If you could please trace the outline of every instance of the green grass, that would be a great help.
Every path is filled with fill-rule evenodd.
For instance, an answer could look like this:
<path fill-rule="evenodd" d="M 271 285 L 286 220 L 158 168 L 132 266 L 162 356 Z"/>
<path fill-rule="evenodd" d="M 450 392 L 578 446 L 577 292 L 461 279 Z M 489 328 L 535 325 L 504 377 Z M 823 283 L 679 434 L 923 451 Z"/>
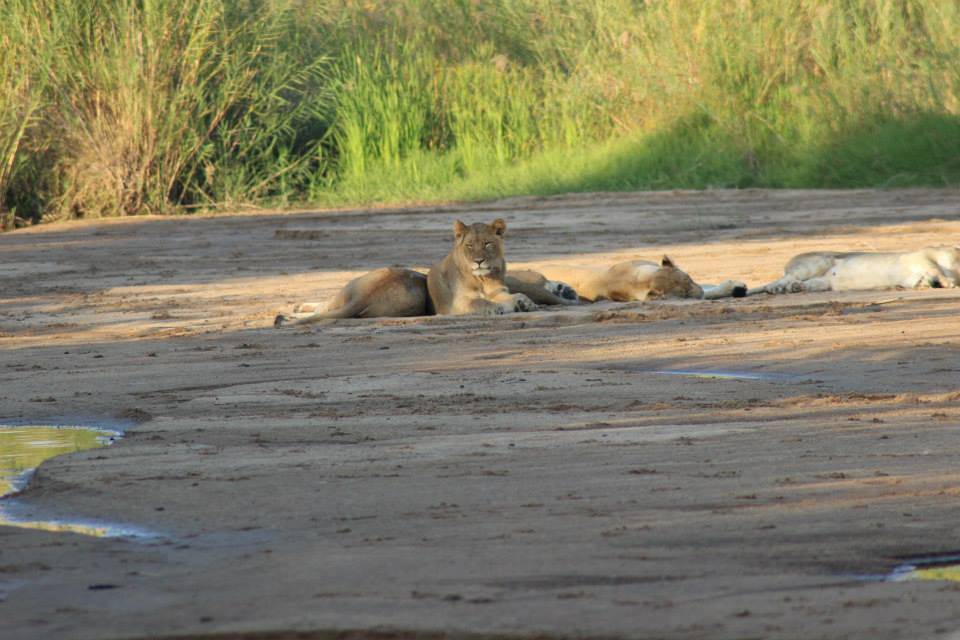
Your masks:
<path fill-rule="evenodd" d="M 86 217 L 172 211 L 191 206 L 236 205 L 269 196 L 289 196 L 316 155 L 321 140 L 301 136 L 324 117 L 323 56 L 301 61 L 286 39 L 295 31 L 289 11 L 277 4 L 231 16 L 230 4 L 221 0 L 196 0 L 186 4 L 170 0 L 11 0 L 0 9 L 0 22 L 20 38 L 0 67 L 21 65 L 28 79 L 25 102 L 35 105 L 15 153 L 18 170 L 0 179 L 8 205 L 28 210 L 35 217 Z M 0 125 L 24 108 L 0 103 Z"/>
<path fill-rule="evenodd" d="M 938 0 L 714 0 L 686 3 L 617 0 L 397 0 L 389 3 L 354 0 L 96 0 L 9 0 L 0 6 L 0 44 L 10 53 L 0 60 L 0 210 L 28 218 L 87 217 L 287 203 L 346 204 L 459 199 L 604 190 L 734 187 L 957 186 L 960 176 L 960 5 Z"/>

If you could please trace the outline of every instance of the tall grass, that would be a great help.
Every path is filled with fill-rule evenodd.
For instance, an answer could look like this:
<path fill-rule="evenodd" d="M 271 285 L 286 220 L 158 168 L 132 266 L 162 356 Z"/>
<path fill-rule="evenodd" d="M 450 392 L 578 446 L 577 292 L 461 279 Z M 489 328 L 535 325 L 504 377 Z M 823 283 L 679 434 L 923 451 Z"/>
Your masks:
<path fill-rule="evenodd" d="M 0 44 L 17 53 L 0 60 L 0 191 L 3 204 L 21 215 L 96 216 L 295 200 L 340 203 L 462 198 L 585 190 L 690 187 L 956 185 L 960 172 L 960 4 L 935 0 L 706 0 L 695 3 L 623 0 L 400 0 L 379 3 L 352 0 L 9 0 L 0 6 Z"/>
<path fill-rule="evenodd" d="M 289 12 L 276 2 L 248 8 L 241 16 L 232 15 L 234 4 L 221 0 L 194 0 L 185 4 L 174 0 L 11 0 L 5 9 L 30 45 L 21 47 L 19 59 L 35 112 L 25 131 L 28 146 L 17 150 L 32 167 L 33 189 L 44 195 L 42 212 L 49 217 L 117 215 L 173 211 L 181 207 L 222 203 L 233 206 L 269 195 L 290 195 L 285 183 L 308 169 L 316 157 L 320 139 L 302 139 L 301 134 L 323 118 L 323 58 L 301 61 L 285 40 L 293 29 Z"/>
<path fill-rule="evenodd" d="M 780 3 L 745 0 L 706 0 L 696 3 L 527 0 L 452 4 L 439 0 L 412 0 L 374 11 L 342 3 L 354 36 L 383 38 L 372 59 L 383 59 L 379 68 L 404 70 L 403 104 L 416 104 L 422 126 L 419 149 L 410 144 L 397 155 L 368 154 L 362 173 L 346 173 L 332 191 L 332 199 L 479 198 L 518 193 L 549 193 L 576 190 L 694 187 L 947 185 L 960 180 L 960 53 L 958 5 L 930 0 L 791 0 Z M 379 112 L 384 120 L 407 117 L 401 104 Z M 384 76 L 368 75 L 373 86 L 387 86 Z M 357 106 L 335 115 L 349 123 Z"/>
<path fill-rule="evenodd" d="M 31 71 L 31 58 L 28 54 L 31 46 L 28 36 L 31 26 L 12 4 L 0 6 L 0 23 L 9 26 L 0 33 L 0 47 L 6 54 L 0 58 L 0 194 L 6 194 L 11 188 L 14 176 L 23 173 L 25 160 L 24 145 L 28 130 L 34 124 L 43 103 L 43 88 L 44 78 L 35 76 Z M 16 209 L 10 210 L 0 201 L 0 231 L 14 227 L 18 220 Z"/>

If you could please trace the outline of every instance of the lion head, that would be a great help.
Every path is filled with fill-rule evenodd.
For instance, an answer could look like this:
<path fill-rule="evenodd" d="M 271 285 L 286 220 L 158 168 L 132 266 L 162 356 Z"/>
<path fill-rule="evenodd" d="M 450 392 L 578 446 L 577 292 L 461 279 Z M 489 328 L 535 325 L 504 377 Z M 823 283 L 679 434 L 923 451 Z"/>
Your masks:
<path fill-rule="evenodd" d="M 506 228 L 504 220 L 498 218 L 490 224 L 478 223 L 467 225 L 458 220 L 454 223 L 455 242 L 452 254 L 459 270 L 465 274 L 470 274 L 476 277 L 502 279 L 506 271 L 503 239 Z"/>
<path fill-rule="evenodd" d="M 660 268 L 656 271 L 650 280 L 650 289 L 647 295 L 647 299 L 671 298 L 703 298 L 703 290 L 687 273 L 679 269 L 668 256 L 663 256 Z"/>

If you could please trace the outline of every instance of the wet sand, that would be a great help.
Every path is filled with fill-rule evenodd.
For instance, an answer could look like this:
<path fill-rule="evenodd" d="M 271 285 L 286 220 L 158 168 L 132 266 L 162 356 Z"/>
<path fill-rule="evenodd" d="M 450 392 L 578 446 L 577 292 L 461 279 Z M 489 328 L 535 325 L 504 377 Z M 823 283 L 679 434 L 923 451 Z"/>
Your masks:
<path fill-rule="evenodd" d="M 385 264 L 427 267 L 449 250 L 452 221 L 508 220 L 507 257 L 512 265 L 595 264 L 668 255 L 700 282 L 737 278 L 753 285 L 775 279 L 789 256 L 808 250 L 902 250 L 960 241 L 959 191 L 745 191 L 603 194 L 511 199 L 486 205 L 77 222 L 0 234 L 0 423 L 99 424 L 128 430 L 116 445 L 47 460 L 18 499 L 41 515 L 105 520 L 150 529 L 163 537 L 145 542 L 0 527 L 0 638 L 333 638 L 346 629 L 350 638 L 451 638 L 471 634 L 651 638 L 923 638 L 960 631 L 960 583 L 877 581 L 907 557 L 957 551 L 960 514 L 960 290 L 823 293 L 713 301 L 603 304 L 506 316 L 330 321 L 307 328 L 273 330 L 272 317 L 297 302 L 326 299 L 351 277 Z"/>

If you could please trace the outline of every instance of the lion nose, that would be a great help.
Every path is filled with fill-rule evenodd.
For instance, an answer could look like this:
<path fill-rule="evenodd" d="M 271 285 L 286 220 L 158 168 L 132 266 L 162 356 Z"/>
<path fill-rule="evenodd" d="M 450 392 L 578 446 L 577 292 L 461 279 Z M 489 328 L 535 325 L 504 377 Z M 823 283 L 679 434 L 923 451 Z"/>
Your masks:
<path fill-rule="evenodd" d="M 481 265 L 485 262 L 485 258 L 482 258 L 478 259 L 474 259 L 475 263 L 479 266 L 483 266 Z"/>

